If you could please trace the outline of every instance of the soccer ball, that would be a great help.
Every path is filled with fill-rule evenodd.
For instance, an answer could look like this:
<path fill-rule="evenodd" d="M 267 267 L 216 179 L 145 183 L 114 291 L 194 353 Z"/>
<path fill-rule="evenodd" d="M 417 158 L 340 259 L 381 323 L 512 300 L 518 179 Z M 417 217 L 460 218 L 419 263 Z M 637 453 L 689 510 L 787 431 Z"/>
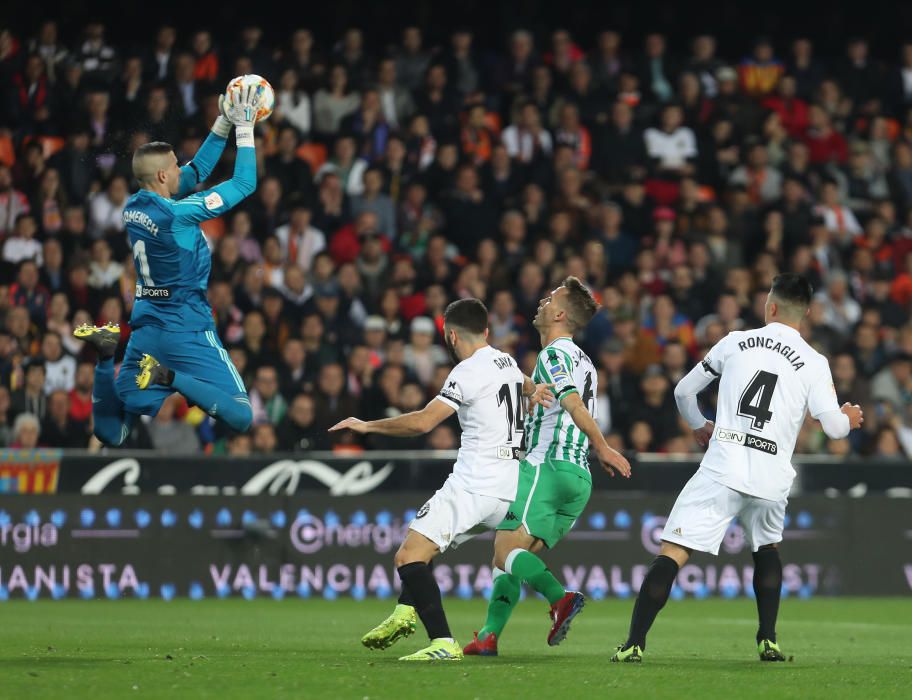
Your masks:
<path fill-rule="evenodd" d="M 259 75 L 251 74 L 247 74 L 235 78 L 230 81 L 226 89 L 226 95 L 229 99 L 233 92 L 247 86 L 254 86 L 256 90 L 256 96 L 258 107 L 255 121 L 259 122 L 265 120 L 272 114 L 275 101 L 275 96 L 273 88 L 267 80 Z"/>

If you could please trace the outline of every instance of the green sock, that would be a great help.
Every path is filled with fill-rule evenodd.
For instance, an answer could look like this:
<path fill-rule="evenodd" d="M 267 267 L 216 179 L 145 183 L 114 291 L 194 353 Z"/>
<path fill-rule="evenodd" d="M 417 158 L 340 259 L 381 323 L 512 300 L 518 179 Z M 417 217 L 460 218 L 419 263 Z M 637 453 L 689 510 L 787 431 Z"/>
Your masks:
<path fill-rule="evenodd" d="M 520 598 L 521 580 L 515 576 L 504 572 L 495 578 L 490 597 L 485 625 L 478 634 L 479 639 L 483 639 L 493 633 L 499 638 Z"/>
<path fill-rule="evenodd" d="M 548 569 L 542 560 L 533 553 L 523 550 L 515 550 L 508 556 L 507 561 L 510 573 L 531 585 L 535 590 L 543 595 L 548 601 L 552 605 L 562 598 L 566 593 L 564 588 Z"/>

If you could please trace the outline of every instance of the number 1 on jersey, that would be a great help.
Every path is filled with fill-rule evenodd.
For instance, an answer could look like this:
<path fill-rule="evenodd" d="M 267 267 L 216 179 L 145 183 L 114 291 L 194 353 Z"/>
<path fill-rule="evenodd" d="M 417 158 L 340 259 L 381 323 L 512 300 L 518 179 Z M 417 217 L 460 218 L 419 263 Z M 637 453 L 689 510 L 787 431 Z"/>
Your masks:
<path fill-rule="evenodd" d="M 137 265 L 139 268 L 139 273 L 141 280 L 142 286 L 156 286 L 151 277 L 149 264 L 145 248 L 145 242 L 141 240 L 137 240 L 133 246 L 133 256 L 137 261 Z"/>
<path fill-rule="evenodd" d="M 505 382 L 500 389 L 497 396 L 498 406 L 505 406 L 506 414 L 508 425 L 507 444 L 512 444 L 514 432 L 514 425 L 518 426 L 522 426 L 523 422 L 522 411 L 522 391 L 523 385 L 519 383 L 514 384 L 515 402 L 510 390 L 510 385 Z"/>
<path fill-rule="evenodd" d="M 738 406 L 738 415 L 753 419 L 753 429 L 763 430 L 767 422 L 771 421 L 773 413 L 769 410 L 774 390 L 778 381 L 778 376 L 769 372 L 759 370 L 748 384 L 741 396 Z"/>

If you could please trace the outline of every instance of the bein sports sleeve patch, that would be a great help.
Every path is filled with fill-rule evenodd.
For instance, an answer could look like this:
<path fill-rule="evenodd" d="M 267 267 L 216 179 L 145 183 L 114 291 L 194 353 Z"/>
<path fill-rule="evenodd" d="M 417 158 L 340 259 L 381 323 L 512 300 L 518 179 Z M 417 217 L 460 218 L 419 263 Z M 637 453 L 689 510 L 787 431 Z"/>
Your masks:
<path fill-rule="evenodd" d="M 215 210 L 224 205 L 224 202 L 221 196 L 217 192 L 213 192 L 208 195 L 204 198 L 205 204 L 207 209 L 211 210 Z"/>

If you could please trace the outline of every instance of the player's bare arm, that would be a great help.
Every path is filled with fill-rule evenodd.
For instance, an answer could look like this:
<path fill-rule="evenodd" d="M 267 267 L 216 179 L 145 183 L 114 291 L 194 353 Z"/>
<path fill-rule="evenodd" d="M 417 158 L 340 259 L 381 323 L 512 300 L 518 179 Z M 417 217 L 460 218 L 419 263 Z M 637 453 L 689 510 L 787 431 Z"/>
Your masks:
<path fill-rule="evenodd" d="M 348 429 L 361 434 L 376 433 L 396 437 L 410 437 L 428 433 L 454 413 L 454 409 L 435 398 L 430 401 L 423 409 L 390 418 L 371 421 L 363 421 L 355 417 L 346 418 L 330 428 L 328 432 L 333 432 Z"/>
<path fill-rule="evenodd" d="M 563 398 L 560 403 L 561 407 L 569 414 L 574 423 L 587 437 L 604 469 L 613 477 L 616 471 L 628 479 L 631 473 L 631 468 L 627 459 L 620 453 L 608 445 L 597 424 L 589 412 L 578 393 L 572 392 Z"/>

